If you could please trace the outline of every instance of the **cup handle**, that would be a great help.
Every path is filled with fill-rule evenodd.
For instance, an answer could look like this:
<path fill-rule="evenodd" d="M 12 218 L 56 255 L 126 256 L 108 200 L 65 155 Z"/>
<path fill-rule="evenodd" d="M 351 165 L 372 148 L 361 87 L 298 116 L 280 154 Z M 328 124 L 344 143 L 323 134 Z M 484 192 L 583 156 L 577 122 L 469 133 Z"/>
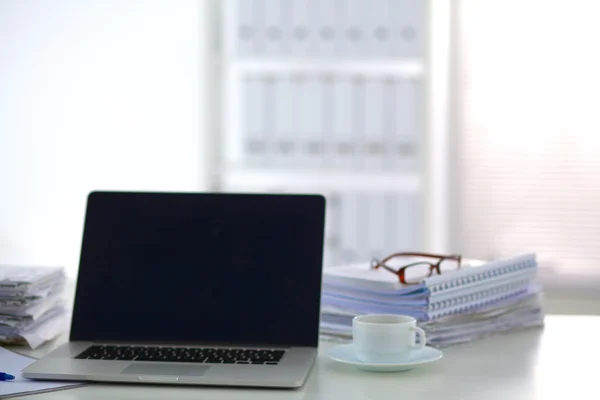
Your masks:
<path fill-rule="evenodd" d="M 419 327 L 410 327 L 411 331 L 412 330 L 419 335 L 419 339 L 420 339 L 418 344 L 416 343 L 416 339 L 414 344 L 411 344 L 411 347 L 421 349 L 425 347 L 426 343 L 426 337 L 425 333 L 423 329 Z"/>

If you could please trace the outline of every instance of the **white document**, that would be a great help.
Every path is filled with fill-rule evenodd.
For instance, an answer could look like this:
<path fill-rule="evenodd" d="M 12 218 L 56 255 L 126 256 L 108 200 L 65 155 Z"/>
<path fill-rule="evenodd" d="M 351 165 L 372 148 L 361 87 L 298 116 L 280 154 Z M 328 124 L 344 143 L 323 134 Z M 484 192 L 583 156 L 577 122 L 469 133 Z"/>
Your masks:
<path fill-rule="evenodd" d="M 530 310 L 527 313 L 519 312 L 512 313 L 505 317 L 498 317 L 487 320 L 475 322 L 474 327 L 465 329 L 459 325 L 455 325 L 446 332 L 442 332 L 432 331 L 422 324 L 418 324 L 425 329 L 427 337 L 428 344 L 437 347 L 444 347 L 456 344 L 472 341 L 503 332 L 515 331 L 533 327 L 543 326 L 544 322 L 544 315 L 540 308 Z M 341 341 L 350 341 L 352 337 L 352 328 L 351 324 L 347 324 L 323 321 L 320 325 L 321 334 L 323 339 L 328 340 L 332 337 Z"/>
<path fill-rule="evenodd" d="M 68 330 L 70 319 L 70 312 L 63 307 L 56 307 L 43 315 L 38 319 L 27 323 L 23 326 L 12 326 L 5 324 L 0 325 L 0 342 L 11 343 L 15 342 L 20 343 L 26 342 L 33 350 L 47 341 L 53 339 L 63 332 Z"/>
<path fill-rule="evenodd" d="M 43 288 L 51 288 L 62 283 L 65 280 L 64 267 L 48 267 L 0 265 L 0 294 L 3 296 L 10 296 L 11 294 L 28 295 Z"/>
<path fill-rule="evenodd" d="M 411 285 L 404 285 L 399 282 L 397 275 L 381 269 L 373 270 L 370 266 L 370 261 L 350 263 L 346 265 L 329 267 L 324 268 L 323 273 L 324 282 L 344 286 L 352 290 L 359 290 L 381 294 L 392 295 L 399 295 L 405 293 L 410 293 L 424 289 L 429 281 L 449 281 L 458 275 L 474 274 L 483 269 L 494 267 L 494 263 L 485 263 L 481 260 L 469 259 L 463 259 L 461 270 L 457 272 L 449 273 L 429 278 L 425 281 L 419 284 Z M 397 268 L 412 262 L 422 261 L 424 258 L 416 257 L 403 257 L 400 259 L 393 259 L 385 263 L 390 267 Z M 343 208 L 348 205 L 348 197 L 344 197 Z M 344 242 L 344 250 L 352 245 L 348 242 Z M 350 216 L 344 213 L 342 216 L 345 222 Z M 356 210 L 356 205 L 352 204 L 352 210 L 346 209 L 350 212 Z M 507 265 L 511 265 L 512 259 L 507 259 Z M 344 230 L 348 230 L 350 226 L 344 225 Z M 356 229 L 356 225 L 351 227 Z M 477 281 L 473 281 L 474 286 Z"/>
<path fill-rule="evenodd" d="M 62 295 L 56 294 L 42 300 L 38 299 L 28 302 L 21 303 L 18 307 L 0 304 L 0 321 L 5 318 L 8 318 L 16 320 L 36 320 L 49 310 L 63 303 L 64 300 Z"/>
<path fill-rule="evenodd" d="M 16 266 L 0 265 L 0 287 L 13 287 L 35 283 L 46 279 L 59 273 L 63 269 L 60 267 L 38 267 Z"/>
<path fill-rule="evenodd" d="M 83 383 L 70 383 L 46 381 L 39 381 L 26 379 L 21 376 L 21 371 L 36 360 L 17 354 L 4 348 L 0 347 L 0 368 L 2 372 L 8 373 L 14 375 L 15 379 L 11 381 L 0 381 L 0 397 L 3 398 L 22 395 L 70 388 L 83 386 Z"/>
<path fill-rule="evenodd" d="M 63 308 L 64 309 L 57 310 L 55 314 L 44 320 L 41 320 L 33 326 L 19 332 L 19 336 L 23 338 L 32 349 L 35 349 L 44 343 L 57 337 L 64 332 L 69 331 L 70 319 L 71 315 L 69 311 Z"/>
<path fill-rule="evenodd" d="M 9 303 L 14 304 L 19 301 L 26 302 L 38 299 L 44 298 L 53 293 L 60 291 L 65 286 L 61 283 L 58 285 L 50 286 L 38 287 L 31 289 L 29 288 L 26 293 L 22 292 L 12 291 L 4 291 L 0 288 L 0 304 Z"/>

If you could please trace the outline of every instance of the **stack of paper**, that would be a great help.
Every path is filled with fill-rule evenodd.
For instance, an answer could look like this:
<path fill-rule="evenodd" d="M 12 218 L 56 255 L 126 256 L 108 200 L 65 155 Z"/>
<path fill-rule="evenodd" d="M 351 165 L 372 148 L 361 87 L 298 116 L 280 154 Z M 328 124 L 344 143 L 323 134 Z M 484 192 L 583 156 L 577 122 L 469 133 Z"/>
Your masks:
<path fill-rule="evenodd" d="M 326 268 L 324 272 L 322 303 L 321 332 L 323 338 L 344 341 L 350 340 L 352 332 L 352 318 L 357 315 L 368 314 L 400 314 L 413 316 L 426 333 L 428 344 L 440 347 L 481 338 L 499 332 L 504 332 L 527 327 L 542 325 L 544 317 L 540 299 L 541 288 L 537 281 L 537 264 L 534 253 L 491 262 L 468 262 L 459 270 L 433 276 L 416 285 L 402 285 L 397 276 L 385 270 L 373 270 L 366 264 Z"/>
<path fill-rule="evenodd" d="M 64 290 L 66 282 L 66 276 L 62 267 L 0 266 L 0 343 L 12 343 L 27 344 L 34 349 L 46 341 L 52 339 L 65 330 L 68 324 L 69 314 L 64 305 Z"/>

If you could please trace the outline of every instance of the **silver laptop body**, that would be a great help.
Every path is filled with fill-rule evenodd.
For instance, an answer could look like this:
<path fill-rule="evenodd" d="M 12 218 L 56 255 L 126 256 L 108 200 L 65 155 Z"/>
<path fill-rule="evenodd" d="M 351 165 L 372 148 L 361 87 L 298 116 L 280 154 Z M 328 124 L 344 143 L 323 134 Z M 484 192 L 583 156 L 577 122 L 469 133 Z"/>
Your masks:
<path fill-rule="evenodd" d="M 25 369 L 22 376 L 34 379 L 165 384 L 275 387 L 301 387 L 305 381 L 317 355 L 325 210 L 325 199 L 319 195 L 286 194 L 193 193 L 92 192 L 88 199 L 73 314 L 69 341 Z"/>

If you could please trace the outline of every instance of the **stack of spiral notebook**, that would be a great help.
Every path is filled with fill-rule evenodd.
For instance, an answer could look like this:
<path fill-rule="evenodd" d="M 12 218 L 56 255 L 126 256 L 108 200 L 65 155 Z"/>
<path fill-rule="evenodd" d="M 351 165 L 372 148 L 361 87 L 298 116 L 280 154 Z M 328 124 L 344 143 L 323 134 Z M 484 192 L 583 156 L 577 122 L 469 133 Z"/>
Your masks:
<path fill-rule="evenodd" d="M 64 290 L 66 282 L 66 276 L 62 267 L 46 267 L 8 266 L 0 265 L 0 344 L 26 344 L 34 349 L 46 341 L 52 339 L 65 330 L 69 319 L 69 314 L 65 306 Z"/>
<path fill-rule="evenodd" d="M 405 285 L 399 282 L 398 276 L 381 269 L 371 269 L 369 263 L 325 268 L 323 278 L 321 329 L 321 338 L 343 342 L 351 340 L 353 316 L 365 314 L 400 314 L 413 316 L 425 331 L 428 345 L 441 347 L 482 338 L 497 333 L 543 325 L 544 316 L 541 304 L 541 287 L 537 281 L 537 263 L 535 254 L 525 254 L 520 256 L 488 262 L 466 261 L 460 269 L 432 276 L 417 284 Z"/>

